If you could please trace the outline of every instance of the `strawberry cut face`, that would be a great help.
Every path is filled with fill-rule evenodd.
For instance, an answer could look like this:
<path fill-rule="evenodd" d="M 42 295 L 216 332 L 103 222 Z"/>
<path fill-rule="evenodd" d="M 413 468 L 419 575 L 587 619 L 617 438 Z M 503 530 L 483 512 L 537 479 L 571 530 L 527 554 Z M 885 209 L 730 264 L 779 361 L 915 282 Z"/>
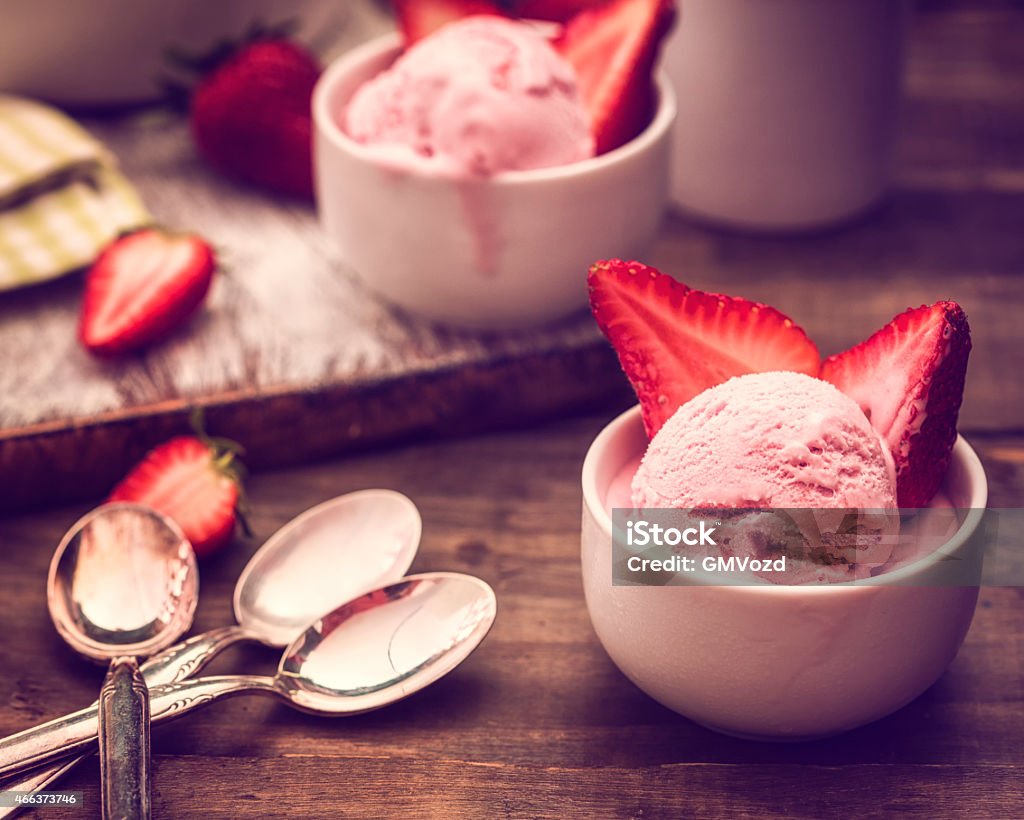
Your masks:
<path fill-rule="evenodd" d="M 897 502 L 903 508 L 926 507 L 941 485 L 948 469 L 957 433 L 958 412 L 962 401 L 971 341 L 969 325 L 964 311 L 956 302 L 946 301 L 905 311 L 865 341 L 844 352 L 825 359 L 820 377 L 834 384 L 857 402 L 888 446 L 896 466 Z"/>
<path fill-rule="evenodd" d="M 219 549 L 232 539 L 237 519 L 236 510 L 239 499 L 239 474 L 231 456 L 220 451 L 211 443 L 192 436 L 182 436 L 169 441 L 151 451 L 113 490 L 107 501 L 127 501 L 147 505 L 167 515 L 177 523 L 192 544 L 198 557 L 202 557 Z"/>
<path fill-rule="evenodd" d="M 736 376 L 754 372 L 789 370 L 817 376 L 820 361 L 817 347 L 793 321 L 772 307 L 744 299 L 694 290 L 651 267 L 635 262 L 611 260 L 592 265 L 588 278 L 591 307 L 600 328 L 616 350 L 619 360 L 639 399 L 648 436 L 652 438 L 678 407 L 703 391 Z"/>
<path fill-rule="evenodd" d="M 101 255 L 87 274 L 80 325 L 80 339 L 89 350 L 99 355 L 112 355 L 138 349 L 160 339 L 182 323 L 198 309 L 210 286 L 215 266 L 213 252 L 204 240 L 194 235 L 172 235 L 156 229 L 147 229 L 117 239 Z"/>
<path fill-rule="evenodd" d="M 576 71 L 581 96 L 588 110 L 597 153 L 604 153 L 626 143 L 641 132 L 653 116 L 656 96 L 653 77 L 661 43 L 671 29 L 675 19 L 675 3 L 671 0 L 613 0 L 608 3 L 581 12 L 568 22 L 556 45 Z"/>

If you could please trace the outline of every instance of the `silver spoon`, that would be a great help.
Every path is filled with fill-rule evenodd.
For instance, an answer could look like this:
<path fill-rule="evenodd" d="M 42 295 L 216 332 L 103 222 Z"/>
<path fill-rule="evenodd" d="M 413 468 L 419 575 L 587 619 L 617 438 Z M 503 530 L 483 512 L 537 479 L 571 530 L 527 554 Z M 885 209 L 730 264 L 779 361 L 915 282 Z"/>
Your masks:
<path fill-rule="evenodd" d="M 146 685 L 134 656 L 153 654 L 171 645 L 190 627 L 198 600 L 198 575 L 195 556 L 190 543 L 170 519 L 147 507 L 131 504 L 113 504 L 99 507 L 76 522 L 60 542 L 49 568 L 47 595 L 49 611 L 57 631 L 74 650 L 93 660 L 111 662 L 98 699 L 102 808 L 104 818 L 150 817 L 150 716 Z"/>
<path fill-rule="evenodd" d="M 415 504 L 401 493 L 383 489 L 369 489 L 338 496 L 309 509 L 278 529 L 250 559 L 235 585 L 234 610 L 238 625 L 212 630 L 154 656 L 140 668 L 146 683 L 151 687 L 183 680 L 196 674 L 221 651 L 235 643 L 252 640 L 274 647 L 284 647 L 318 616 L 363 592 L 400 579 L 410 567 L 419 546 L 422 522 Z M 87 757 L 89 753 L 47 766 L 4 788 L 35 793 L 46 789 Z M 0 818 L 17 811 L 0 809 Z"/>
<path fill-rule="evenodd" d="M 212 676 L 154 687 L 149 694 L 153 722 L 174 718 L 220 698 L 250 692 L 280 697 L 295 708 L 319 715 L 354 715 L 377 709 L 409 696 L 450 672 L 476 648 L 490 629 L 496 614 L 495 594 L 485 582 L 471 576 L 441 572 L 416 575 L 365 594 L 331 611 L 306 629 L 284 651 L 276 674 L 272 677 L 246 675 Z M 0 774 L 22 769 L 87 747 L 96 742 L 99 721 L 95 705 L 0 741 Z"/>

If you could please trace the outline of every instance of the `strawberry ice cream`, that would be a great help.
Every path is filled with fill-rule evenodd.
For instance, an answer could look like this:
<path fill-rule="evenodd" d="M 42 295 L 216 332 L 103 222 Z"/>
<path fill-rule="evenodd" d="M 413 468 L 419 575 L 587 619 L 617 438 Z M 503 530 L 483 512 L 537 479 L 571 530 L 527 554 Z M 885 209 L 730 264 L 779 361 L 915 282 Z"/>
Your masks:
<path fill-rule="evenodd" d="M 783 508 L 803 537 L 802 554 L 826 564 L 847 567 L 855 564 L 879 566 L 890 557 L 897 528 L 894 461 L 857 403 L 829 383 L 794 372 L 769 372 L 736 377 L 707 390 L 680 407 L 657 433 L 632 481 L 632 501 L 637 508 Z M 763 537 L 731 543 L 732 552 L 764 551 L 767 542 Z M 781 530 L 760 517 L 752 525 L 775 538 Z"/>
<path fill-rule="evenodd" d="M 568 164 L 593 156 L 594 143 L 587 114 L 580 97 L 574 70 L 534 26 L 494 16 L 473 16 L 448 25 L 411 47 L 389 68 L 359 89 L 341 115 L 343 128 L 350 137 L 370 149 L 382 162 L 399 168 L 462 178 L 487 177 L 504 171 L 527 170 Z"/>
<path fill-rule="evenodd" d="M 896 507 L 892 459 L 857 403 L 828 383 L 799 373 L 771 372 L 737 377 L 705 391 L 679 408 L 654 438 L 633 482 L 633 500 L 637 507 L 844 507 L 884 509 Z"/>
<path fill-rule="evenodd" d="M 971 340 L 967 317 L 957 303 L 945 301 L 906 310 L 865 341 L 822 362 L 816 346 L 791 319 L 772 307 L 741 298 L 698 291 L 640 262 L 614 259 L 594 263 L 587 276 L 591 307 L 636 392 L 650 444 L 639 466 L 632 464 L 610 485 L 611 506 L 676 510 L 691 518 L 711 509 L 730 537 L 719 545 L 729 556 L 763 559 L 792 555 L 795 566 L 789 582 L 842 581 L 880 574 L 923 552 L 901 548 L 899 508 L 925 508 L 934 502 L 951 462 Z"/>

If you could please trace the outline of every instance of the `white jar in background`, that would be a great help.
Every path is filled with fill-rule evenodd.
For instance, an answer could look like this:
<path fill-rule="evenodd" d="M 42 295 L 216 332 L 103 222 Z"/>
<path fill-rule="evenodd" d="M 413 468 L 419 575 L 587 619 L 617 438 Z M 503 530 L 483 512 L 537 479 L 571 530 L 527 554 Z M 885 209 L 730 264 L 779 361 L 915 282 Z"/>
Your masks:
<path fill-rule="evenodd" d="M 907 6 L 902 0 L 680 0 L 681 14 L 677 28 L 666 45 L 665 64 L 678 98 L 678 118 L 674 137 L 672 201 L 680 210 L 703 219 L 758 231 L 805 230 L 837 223 L 864 211 L 881 197 L 891 178 L 898 119 Z"/>

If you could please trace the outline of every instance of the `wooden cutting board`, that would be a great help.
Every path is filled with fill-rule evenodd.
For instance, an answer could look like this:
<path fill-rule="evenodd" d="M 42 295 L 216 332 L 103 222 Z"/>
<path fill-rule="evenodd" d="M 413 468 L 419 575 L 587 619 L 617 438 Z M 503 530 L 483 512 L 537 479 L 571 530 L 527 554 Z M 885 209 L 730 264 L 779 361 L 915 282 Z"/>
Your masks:
<path fill-rule="evenodd" d="M 258 469 L 321 457 L 417 434 L 461 433 L 532 421 L 627 393 L 612 354 L 585 311 L 558 325 L 527 333 L 487 336 L 446 330 L 397 312 L 367 292 L 332 254 L 311 206 L 283 203 L 217 178 L 197 159 L 182 122 L 151 117 L 86 123 L 116 154 L 157 219 L 165 225 L 202 231 L 218 248 L 225 270 L 215 285 L 205 311 L 171 340 L 143 355 L 116 362 L 99 361 L 84 352 L 75 339 L 81 276 L 0 298 L 0 508 L 13 509 L 45 500 L 100 497 L 146 449 L 175 433 L 187 431 L 190 407 L 204 406 L 209 432 L 234 437 L 247 448 L 247 464 Z"/>

